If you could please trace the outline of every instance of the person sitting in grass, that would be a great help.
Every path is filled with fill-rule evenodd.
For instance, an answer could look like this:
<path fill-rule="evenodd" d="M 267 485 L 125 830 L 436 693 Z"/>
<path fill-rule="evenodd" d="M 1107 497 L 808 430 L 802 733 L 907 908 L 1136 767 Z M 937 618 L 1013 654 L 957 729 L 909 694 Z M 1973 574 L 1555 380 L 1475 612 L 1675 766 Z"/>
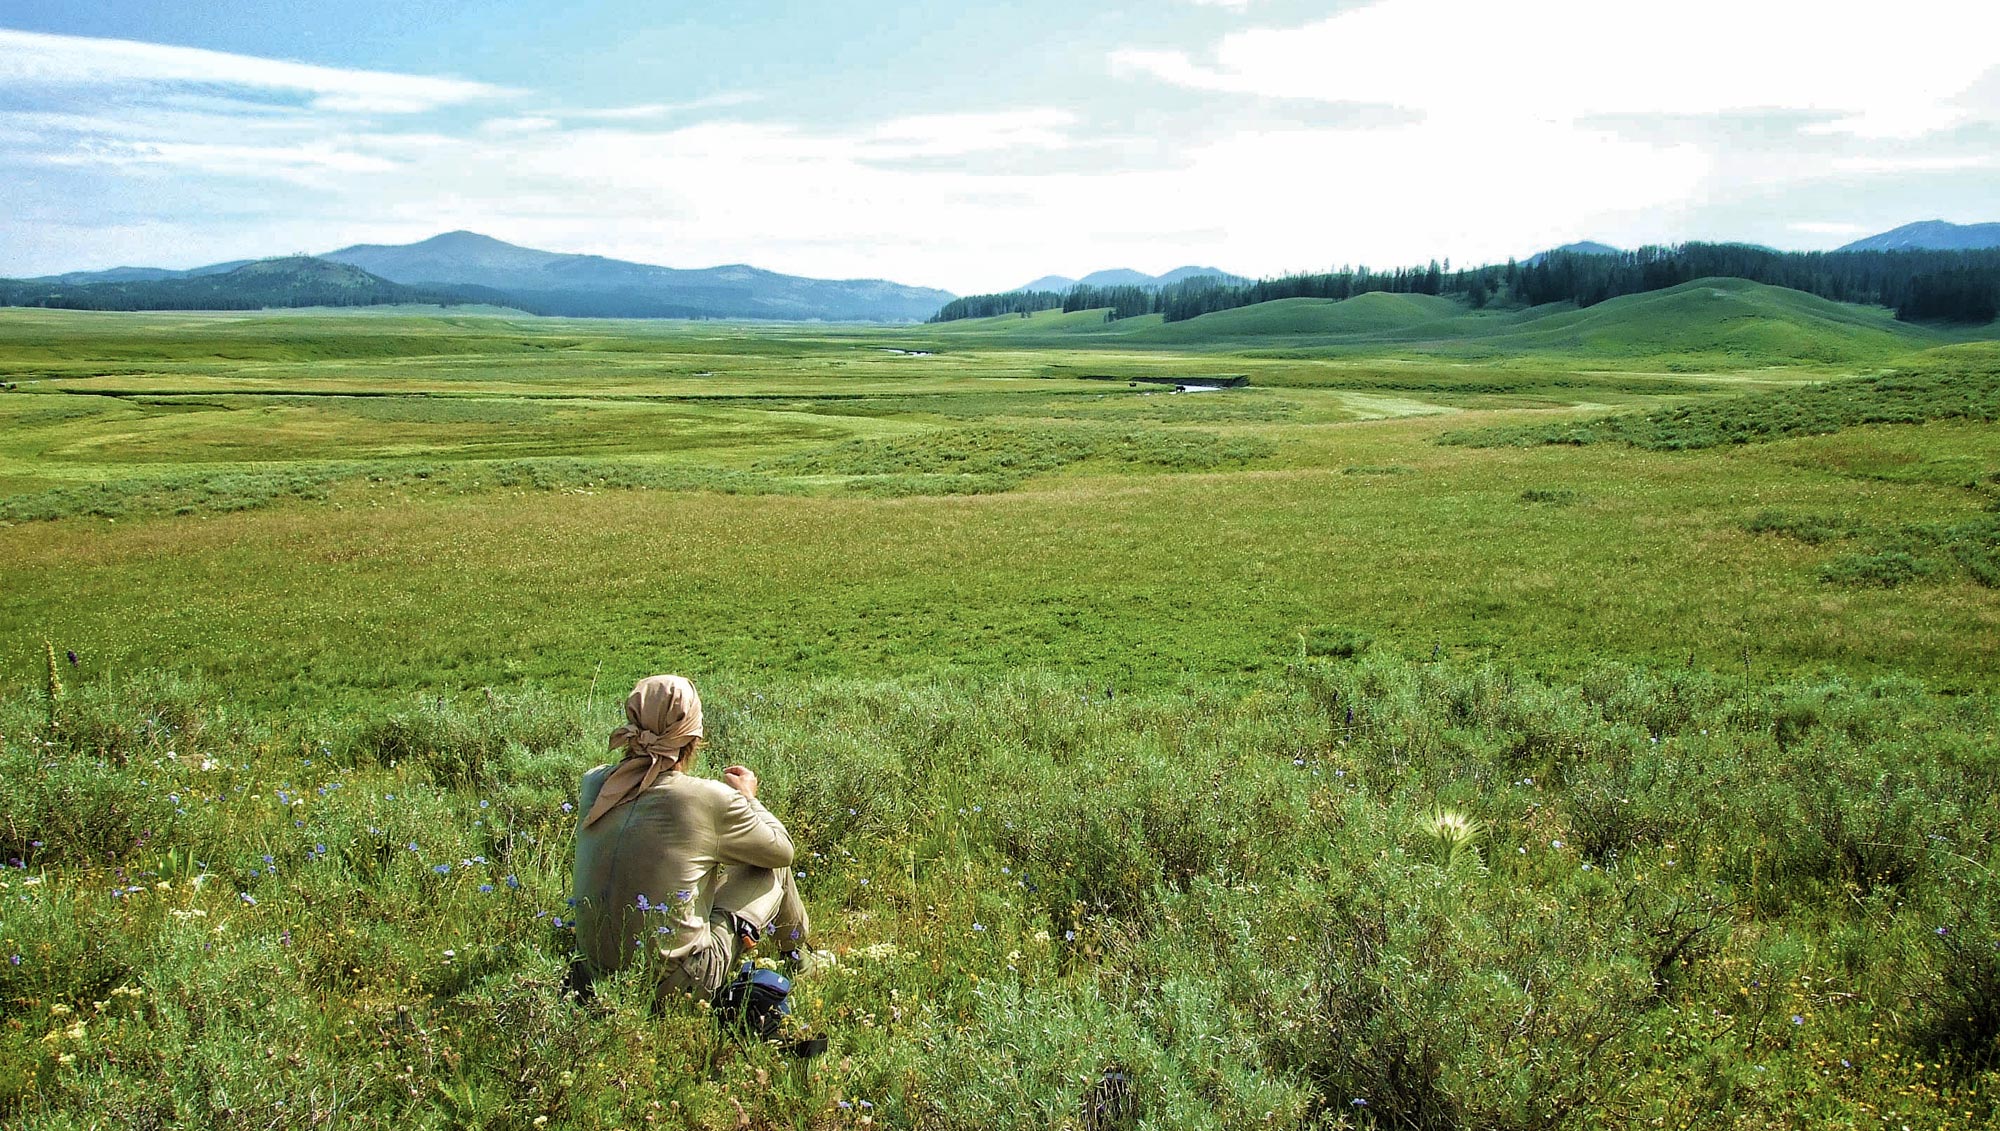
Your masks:
<path fill-rule="evenodd" d="M 582 779 L 578 808 L 584 814 L 578 831 L 573 877 L 577 938 L 585 974 L 593 979 L 641 962 L 658 964 L 660 985 L 708 1001 L 732 978 L 750 948 L 769 938 L 768 952 L 805 956 L 810 923 L 790 870 L 796 848 L 782 823 L 757 800 L 759 778 L 747 766 L 729 765 L 719 781 L 690 774 L 703 735 L 702 706 L 692 682 L 678 675 L 654 675 L 637 683 L 625 702 L 626 724 L 610 734 L 610 750 L 624 752 L 623 760 L 589 770 Z"/>

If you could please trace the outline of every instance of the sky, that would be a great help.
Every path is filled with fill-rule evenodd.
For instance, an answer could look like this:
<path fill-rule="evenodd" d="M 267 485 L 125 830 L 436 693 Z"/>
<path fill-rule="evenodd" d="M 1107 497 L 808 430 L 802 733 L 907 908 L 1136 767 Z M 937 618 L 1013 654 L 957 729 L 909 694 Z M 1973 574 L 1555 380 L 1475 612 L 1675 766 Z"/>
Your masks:
<path fill-rule="evenodd" d="M 1915 220 L 2000 221 L 2000 5 L 1990 0 L 1673 0 L 1170 0 L 985 4 L 485 0 L 454 4 L 428 0 L 0 0 L 0 277 L 130 265 L 173 267 L 416 239 L 463 228 L 533 247 L 684 267 L 739 263 L 822 278 L 885 278 L 967 294 L 1009 289 L 1042 275 L 1203 264 L 1254 277 L 1359 265 L 1497 262 L 1581 238 L 1623 246 L 1711 239 L 1820 250 Z"/>

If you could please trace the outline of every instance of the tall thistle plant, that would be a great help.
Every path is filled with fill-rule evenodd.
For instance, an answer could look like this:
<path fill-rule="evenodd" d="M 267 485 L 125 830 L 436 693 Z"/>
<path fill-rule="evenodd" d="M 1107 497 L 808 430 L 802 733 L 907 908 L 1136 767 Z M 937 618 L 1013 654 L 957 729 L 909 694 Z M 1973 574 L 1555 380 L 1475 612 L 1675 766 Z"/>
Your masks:
<path fill-rule="evenodd" d="M 1448 871 L 1456 870 L 1461 863 L 1468 861 L 1473 868 L 1484 871 L 1484 863 L 1476 845 L 1484 830 L 1483 824 L 1465 813 L 1440 807 L 1419 820 L 1419 830 L 1426 836 L 1439 863 Z"/>
<path fill-rule="evenodd" d="M 43 642 L 45 651 L 47 716 L 48 730 L 52 733 L 60 729 L 66 692 L 61 678 L 56 654 L 51 641 L 45 637 Z"/>

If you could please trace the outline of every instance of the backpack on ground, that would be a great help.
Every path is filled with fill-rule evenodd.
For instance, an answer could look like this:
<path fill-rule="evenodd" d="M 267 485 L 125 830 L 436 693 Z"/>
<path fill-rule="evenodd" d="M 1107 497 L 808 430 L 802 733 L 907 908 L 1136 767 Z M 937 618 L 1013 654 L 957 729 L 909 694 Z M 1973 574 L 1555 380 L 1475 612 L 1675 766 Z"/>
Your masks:
<path fill-rule="evenodd" d="M 791 1013 L 791 981 L 775 971 L 757 968 L 751 961 L 745 961 L 735 978 L 717 991 L 712 1003 L 718 1021 L 727 1028 L 740 1029 L 760 1040 L 773 1040 L 777 1038 L 784 1018 Z"/>

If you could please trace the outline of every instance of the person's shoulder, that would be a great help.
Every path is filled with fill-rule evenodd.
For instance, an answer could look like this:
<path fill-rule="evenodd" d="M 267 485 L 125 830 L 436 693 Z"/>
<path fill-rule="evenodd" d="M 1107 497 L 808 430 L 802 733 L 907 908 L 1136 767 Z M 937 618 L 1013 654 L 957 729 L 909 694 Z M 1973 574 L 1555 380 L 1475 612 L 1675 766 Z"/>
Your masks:
<path fill-rule="evenodd" d="M 697 806 L 712 813 L 725 810 L 738 803 L 742 794 L 720 780 L 677 772 L 662 777 L 654 789 L 667 791 L 676 797 L 680 804 Z"/>
<path fill-rule="evenodd" d="M 705 799 L 726 800 L 737 792 L 726 784 L 716 779 L 691 775 L 683 772 L 677 772 L 666 776 L 674 788 Z"/>
<path fill-rule="evenodd" d="M 580 815 L 591 811 L 614 765 L 607 764 L 598 766 L 584 773 L 580 782 L 577 795 L 577 807 Z"/>

